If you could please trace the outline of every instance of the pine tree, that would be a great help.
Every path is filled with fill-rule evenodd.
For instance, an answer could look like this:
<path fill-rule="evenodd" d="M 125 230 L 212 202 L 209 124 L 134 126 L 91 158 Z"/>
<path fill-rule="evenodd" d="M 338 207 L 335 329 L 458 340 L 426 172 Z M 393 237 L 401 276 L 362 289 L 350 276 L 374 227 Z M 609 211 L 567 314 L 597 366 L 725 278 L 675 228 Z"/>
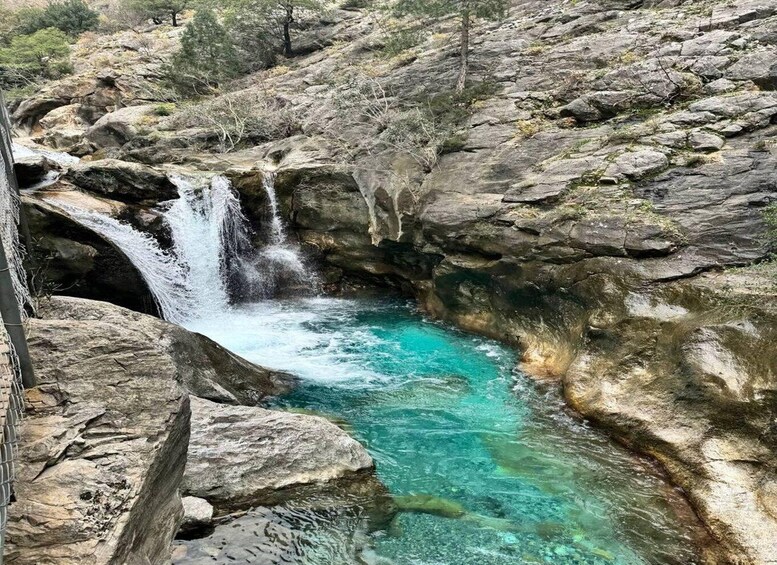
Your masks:
<path fill-rule="evenodd" d="M 173 74 L 177 83 L 195 83 L 216 84 L 225 79 L 235 77 L 240 71 L 240 64 L 235 47 L 225 28 L 220 24 L 213 11 L 209 9 L 200 9 L 188 24 L 181 38 L 181 48 L 173 58 Z"/>
<path fill-rule="evenodd" d="M 159 24 L 168 16 L 170 16 L 172 25 L 177 27 L 178 23 L 178 17 L 190 4 L 189 0 L 126 0 L 126 4 L 129 9 L 138 14 Z"/>
<path fill-rule="evenodd" d="M 465 87 L 469 69 L 470 33 L 473 19 L 477 18 L 492 19 L 501 19 L 506 15 L 510 4 L 509 0 L 399 0 L 395 9 L 399 15 L 413 15 L 438 19 L 454 16 L 460 17 L 460 38 L 459 42 L 460 62 L 459 72 L 456 87 L 456 92 L 462 92 Z"/>
<path fill-rule="evenodd" d="M 285 57 L 293 57 L 294 51 L 291 30 L 301 10 L 313 12 L 321 11 L 325 4 L 325 0 L 226 0 L 228 10 L 234 14 L 250 12 L 253 16 L 254 21 L 262 20 L 262 24 L 257 27 L 256 33 L 265 35 L 277 33 L 273 28 L 280 28 L 282 49 Z"/>

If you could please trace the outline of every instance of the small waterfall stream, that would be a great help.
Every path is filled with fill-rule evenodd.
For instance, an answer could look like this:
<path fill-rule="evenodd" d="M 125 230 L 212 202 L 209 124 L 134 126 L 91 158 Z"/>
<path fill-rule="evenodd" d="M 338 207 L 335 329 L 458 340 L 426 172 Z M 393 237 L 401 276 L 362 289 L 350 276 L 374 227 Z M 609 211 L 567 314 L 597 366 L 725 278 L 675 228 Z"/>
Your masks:
<path fill-rule="evenodd" d="M 214 315 L 227 310 L 230 304 L 230 286 L 239 286 L 241 298 L 267 298 L 282 290 L 285 285 L 313 284 L 315 280 L 306 267 L 297 246 L 288 241 L 279 211 L 273 183 L 274 175 L 266 174 L 264 183 L 271 215 L 268 244 L 258 250 L 253 247 L 251 229 L 229 180 L 217 174 L 205 185 L 183 175 L 171 175 L 170 179 L 177 186 L 179 198 L 159 205 L 173 243 L 172 250 L 164 250 L 154 237 L 137 229 L 131 225 L 100 212 L 86 211 L 65 203 L 55 203 L 72 218 L 116 245 L 130 260 L 147 283 L 164 319 L 177 323 Z"/>

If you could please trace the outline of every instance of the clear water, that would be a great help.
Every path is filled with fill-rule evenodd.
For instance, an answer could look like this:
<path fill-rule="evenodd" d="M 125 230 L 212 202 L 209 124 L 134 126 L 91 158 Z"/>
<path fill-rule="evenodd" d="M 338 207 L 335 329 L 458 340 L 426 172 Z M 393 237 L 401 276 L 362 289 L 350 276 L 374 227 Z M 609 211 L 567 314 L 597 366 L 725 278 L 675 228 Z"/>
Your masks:
<path fill-rule="evenodd" d="M 347 517 L 328 516 L 312 528 L 312 521 L 285 519 L 282 512 L 274 514 L 271 528 L 264 527 L 264 542 L 253 542 L 268 510 L 244 518 L 250 522 L 232 526 L 245 537 L 223 538 L 246 548 L 228 557 L 223 548 L 212 551 L 204 562 L 295 563 L 307 564 L 392 563 L 399 565 L 501 565 L 511 563 L 595 564 L 694 564 L 693 525 L 677 516 L 670 489 L 629 454 L 567 414 L 556 391 L 543 390 L 515 371 L 516 354 L 494 342 L 468 335 L 424 319 L 406 302 L 365 300 L 312 299 L 291 301 L 270 301 L 239 308 L 215 318 L 195 321 L 188 325 L 252 361 L 302 376 L 299 390 L 279 402 L 281 406 L 314 410 L 345 420 L 374 457 L 380 478 L 395 495 L 429 495 L 446 500 L 456 518 L 420 513 L 401 513 L 390 530 L 372 535 L 370 552 L 354 550 L 352 536 L 336 533 L 348 529 Z M 296 547 L 276 552 L 280 556 L 276 561 L 266 535 L 272 529 L 284 530 L 283 539 Z"/>

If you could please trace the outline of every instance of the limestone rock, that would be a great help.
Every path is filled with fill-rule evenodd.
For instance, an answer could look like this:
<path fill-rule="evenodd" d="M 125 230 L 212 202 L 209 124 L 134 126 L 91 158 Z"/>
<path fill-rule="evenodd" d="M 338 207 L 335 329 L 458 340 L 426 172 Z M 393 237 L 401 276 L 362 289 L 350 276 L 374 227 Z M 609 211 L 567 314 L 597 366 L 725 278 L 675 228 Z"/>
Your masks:
<path fill-rule="evenodd" d="M 192 397 L 192 431 L 183 490 L 184 494 L 207 499 L 220 511 L 238 507 L 268 504 L 287 499 L 293 489 L 318 488 L 330 481 L 359 481 L 361 476 L 368 476 L 373 466 L 372 460 L 364 448 L 341 429 L 323 418 L 268 410 L 256 407 L 219 405 L 207 400 Z"/>

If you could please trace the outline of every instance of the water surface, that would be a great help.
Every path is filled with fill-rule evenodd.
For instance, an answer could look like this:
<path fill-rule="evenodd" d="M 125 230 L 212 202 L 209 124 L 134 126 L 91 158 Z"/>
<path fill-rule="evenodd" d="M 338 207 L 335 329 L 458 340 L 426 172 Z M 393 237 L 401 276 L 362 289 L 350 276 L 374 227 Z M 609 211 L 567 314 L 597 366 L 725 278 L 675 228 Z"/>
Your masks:
<path fill-rule="evenodd" d="M 225 315 L 186 324 L 246 358 L 264 366 L 289 371 L 301 377 L 300 388 L 277 403 L 282 407 L 314 410 L 349 422 L 353 434 L 366 446 L 376 461 L 378 474 L 391 492 L 410 504 L 432 507 L 448 517 L 424 513 L 401 513 L 390 530 L 369 534 L 373 549 L 365 553 L 354 540 L 347 516 L 332 516 L 316 521 L 285 519 L 281 510 L 271 517 L 272 527 L 283 529 L 284 540 L 295 548 L 272 561 L 267 541 L 256 542 L 258 523 L 267 524 L 265 509 L 243 519 L 245 551 L 227 558 L 211 553 L 210 562 L 297 563 L 303 564 L 392 563 L 399 565 L 500 565 L 517 563 L 592 564 L 692 564 L 698 560 L 693 548 L 693 525 L 677 515 L 676 493 L 632 456 L 565 412 L 557 391 L 542 389 L 515 371 L 516 354 L 501 345 L 424 319 L 405 301 L 320 299 L 271 301 L 241 307 Z"/>

